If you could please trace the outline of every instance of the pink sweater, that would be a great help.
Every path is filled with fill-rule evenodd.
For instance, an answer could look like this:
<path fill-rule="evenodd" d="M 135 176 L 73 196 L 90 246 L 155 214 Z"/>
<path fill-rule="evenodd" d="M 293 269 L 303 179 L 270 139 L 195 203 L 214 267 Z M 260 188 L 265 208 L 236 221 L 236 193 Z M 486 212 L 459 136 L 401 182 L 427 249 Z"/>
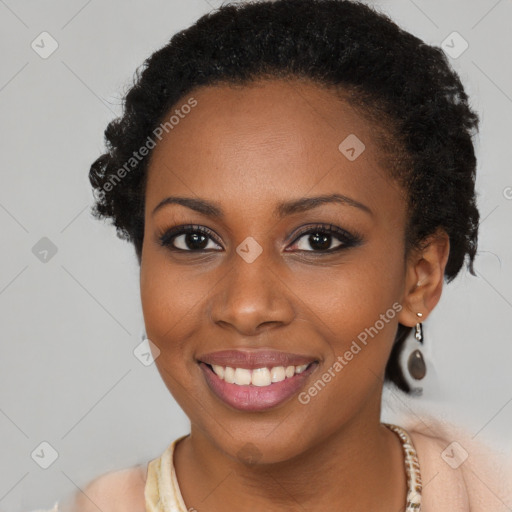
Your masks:
<path fill-rule="evenodd" d="M 429 417 L 422 416 L 421 420 L 413 416 L 401 418 L 400 425 L 408 431 L 418 454 L 423 487 L 421 512 L 512 512 L 512 457 L 502 455 L 492 450 L 488 445 L 472 438 L 471 434 L 459 426 Z"/>

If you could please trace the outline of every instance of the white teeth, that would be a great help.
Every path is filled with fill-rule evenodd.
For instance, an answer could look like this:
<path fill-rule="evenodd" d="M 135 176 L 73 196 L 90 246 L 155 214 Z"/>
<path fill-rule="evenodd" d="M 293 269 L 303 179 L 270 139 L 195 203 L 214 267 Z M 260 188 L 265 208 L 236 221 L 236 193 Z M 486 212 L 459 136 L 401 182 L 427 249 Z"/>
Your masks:
<path fill-rule="evenodd" d="M 285 380 L 285 371 L 284 367 L 280 366 L 278 367 L 274 367 L 270 370 L 271 382 L 279 382 Z"/>
<path fill-rule="evenodd" d="M 255 386 L 267 386 L 271 384 L 271 380 L 270 371 L 268 368 L 259 368 L 253 370 L 252 373 L 251 383 Z"/>
<path fill-rule="evenodd" d="M 234 383 L 235 381 L 235 371 L 234 369 L 230 367 L 226 367 L 224 371 L 224 380 L 228 383 Z"/>
<path fill-rule="evenodd" d="M 286 367 L 280 366 L 269 368 L 264 367 L 251 370 L 243 368 L 224 367 L 217 365 L 212 365 L 213 370 L 219 378 L 228 383 L 240 385 L 251 385 L 262 387 L 268 386 L 274 383 L 281 382 L 288 378 L 290 378 L 297 374 L 304 372 L 309 365 L 304 364 L 297 366 L 288 366 Z"/>
<path fill-rule="evenodd" d="M 298 366 L 295 369 L 295 373 L 301 373 L 306 369 L 308 365 L 306 364 Z"/>
<path fill-rule="evenodd" d="M 251 382 L 251 371 L 248 369 L 240 368 L 236 368 L 235 370 L 234 379 L 234 383 L 238 385 L 249 385 Z"/>
<path fill-rule="evenodd" d="M 212 365 L 212 367 L 214 371 L 220 378 L 224 378 L 224 367 L 217 365 Z"/>

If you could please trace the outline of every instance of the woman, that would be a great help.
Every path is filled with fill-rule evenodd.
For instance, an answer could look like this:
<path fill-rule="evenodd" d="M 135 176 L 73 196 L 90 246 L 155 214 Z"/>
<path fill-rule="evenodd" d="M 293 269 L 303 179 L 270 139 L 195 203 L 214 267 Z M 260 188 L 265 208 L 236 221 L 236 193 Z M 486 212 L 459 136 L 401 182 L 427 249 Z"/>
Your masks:
<path fill-rule="evenodd" d="M 111 219 L 121 237 L 133 243 L 139 263 L 142 306 L 149 345 L 163 381 L 191 421 L 191 434 L 174 441 L 161 456 L 148 464 L 99 477 L 77 496 L 70 510 L 177 511 L 335 510 L 424 511 L 509 510 L 512 504 L 509 466 L 456 429 L 443 433 L 441 425 L 415 423 L 409 417 L 400 425 L 380 423 L 383 382 L 387 380 L 405 392 L 412 391 L 400 363 L 400 352 L 408 335 L 422 341 L 422 325 L 440 300 L 444 280 L 452 281 L 466 262 L 473 275 L 479 217 L 475 197 L 475 157 L 472 138 L 478 127 L 478 115 L 470 109 L 465 91 L 441 50 L 427 45 L 366 5 L 346 0 L 279 0 L 223 7 L 178 34 L 145 62 L 145 68 L 126 97 L 124 114 L 106 128 L 107 152 L 93 163 L 89 175 L 96 194 L 95 216 Z M 418 380 L 426 373 L 420 350 L 409 368 Z"/>

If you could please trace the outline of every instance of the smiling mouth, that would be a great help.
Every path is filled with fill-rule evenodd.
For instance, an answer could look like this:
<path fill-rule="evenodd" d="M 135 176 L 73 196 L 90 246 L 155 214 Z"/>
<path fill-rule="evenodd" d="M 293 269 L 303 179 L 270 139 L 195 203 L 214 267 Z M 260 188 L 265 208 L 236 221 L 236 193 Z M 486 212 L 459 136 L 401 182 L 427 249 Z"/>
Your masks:
<path fill-rule="evenodd" d="M 314 361 L 308 364 L 283 366 L 265 367 L 251 369 L 236 367 L 215 365 L 205 363 L 220 379 L 227 383 L 242 386 L 252 385 L 253 386 L 263 387 L 270 386 L 276 383 L 282 382 L 304 372 L 314 363 Z"/>
<path fill-rule="evenodd" d="M 240 411 L 251 412 L 264 411 L 275 407 L 287 401 L 297 394 L 305 385 L 309 377 L 319 365 L 318 361 L 313 361 L 308 364 L 251 368 L 232 367 L 209 364 L 202 361 L 198 361 L 208 386 L 215 396 L 230 407 Z"/>

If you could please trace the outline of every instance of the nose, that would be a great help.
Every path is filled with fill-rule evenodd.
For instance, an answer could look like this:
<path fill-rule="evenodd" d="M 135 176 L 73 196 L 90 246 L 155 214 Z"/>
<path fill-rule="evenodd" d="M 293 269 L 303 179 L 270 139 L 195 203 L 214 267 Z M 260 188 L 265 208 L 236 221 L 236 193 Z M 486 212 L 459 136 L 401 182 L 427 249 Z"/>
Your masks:
<path fill-rule="evenodd" d="M 295 315 L 292 298 L 293 294 L 283 280 L 276 265 L 272 265 L 262 254 L 254 261 L 249 263 L 242 258 L 236 255 L 229 271 L 221 281 L 215 293 L 211 296 L 210 311 L 210 317 L 217 324 L 225 328 L 235 329 L 238 333 L 248 336 L 259 334 L 265 329 L 288 325 L 293 319 Z"/>

